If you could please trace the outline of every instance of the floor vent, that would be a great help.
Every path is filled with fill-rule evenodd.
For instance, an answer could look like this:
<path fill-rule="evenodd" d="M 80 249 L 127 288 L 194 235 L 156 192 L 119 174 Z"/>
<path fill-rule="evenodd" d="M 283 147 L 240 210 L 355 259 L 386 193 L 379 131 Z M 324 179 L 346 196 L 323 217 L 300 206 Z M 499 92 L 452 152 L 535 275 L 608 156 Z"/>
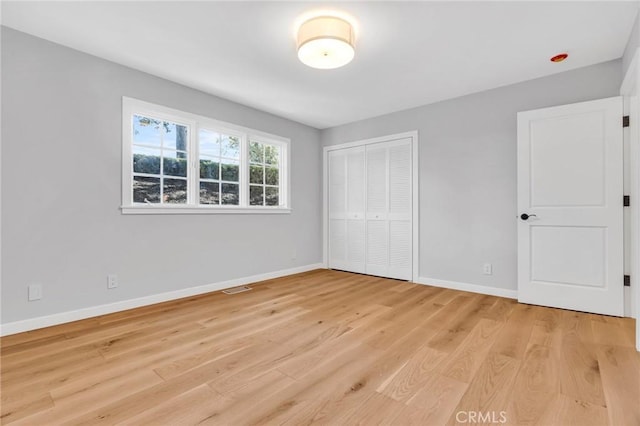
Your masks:
<path fill-rule="evenodd" d="M 223 290 L 223 293 L 228 294 L 234 294 L 243 292 L 251 290 L 251 288 L 244 286 L 240 286 L 242 287 L 238 287 L 227 289 L 228 290 Z"/>

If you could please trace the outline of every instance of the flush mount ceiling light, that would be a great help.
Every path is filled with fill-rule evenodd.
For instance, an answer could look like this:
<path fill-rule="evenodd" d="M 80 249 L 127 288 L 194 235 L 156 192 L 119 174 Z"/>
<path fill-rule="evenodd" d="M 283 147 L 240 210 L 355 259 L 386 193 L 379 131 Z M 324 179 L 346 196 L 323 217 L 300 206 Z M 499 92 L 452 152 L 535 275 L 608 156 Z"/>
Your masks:
<path fill-rule="evenodd" d="M 334 16 L 317 16 L 303 22 L 300 26 L 297 33 L 297 40 L 298 56 L 301 62 L 311 67 L 321 69 L 333 69 L 349 64 L 355 55 L 354 44 L 355 39 L 353 27 L 347 20 Z"/>

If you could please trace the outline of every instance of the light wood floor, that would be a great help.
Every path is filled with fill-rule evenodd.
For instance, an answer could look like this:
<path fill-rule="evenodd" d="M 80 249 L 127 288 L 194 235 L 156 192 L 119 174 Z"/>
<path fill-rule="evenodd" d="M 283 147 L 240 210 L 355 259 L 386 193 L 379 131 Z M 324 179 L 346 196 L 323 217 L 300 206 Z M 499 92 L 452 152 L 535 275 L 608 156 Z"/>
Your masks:
<path fill-rule="evenodd" d="M 256 284 L 251 291 L 235 295 L 209 294 L 2 338 L 2 423 L 8 424 L 46 425 L 65 424 L 243 425 L 248 424 L 360 424 L 427 425 L 500 423 L 524 425 L 640 425 L 640 357 L 634 348 L 634 321 L 519 304 L 511 300 L 341 272 L 320 270 Z"/>

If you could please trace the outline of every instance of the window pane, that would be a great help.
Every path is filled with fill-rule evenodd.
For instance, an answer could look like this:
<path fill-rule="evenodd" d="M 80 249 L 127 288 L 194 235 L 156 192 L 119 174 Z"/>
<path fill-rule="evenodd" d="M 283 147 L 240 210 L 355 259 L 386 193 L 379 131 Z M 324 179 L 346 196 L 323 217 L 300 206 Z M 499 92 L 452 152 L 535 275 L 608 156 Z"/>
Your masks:
<path fill-rule="evenodd" d="M 264 166 L 260 165 L 250 165 L 250 183 L 257 184 L 264 184 Z"/>
<path fill-rule="evenodd" d="M 207 130 L 201 129 L 199 132 L 199 149 L 200 153 L 210 156 L 217 157 L 220 155 L 220 146 L 219 139 L 220 135 L 218 133 Z"/>
<path fill-rule="evenodd" d="M 164 179 L 163 192 L 163 203 L 170 203 L 174 204 L 179 203 L 186 203 L 187 199 L 187 181 L 182 179 Z"/>
<path fill-rule="evenodd" d="M 137 203 L 160 203 L 160 178 L 138 176 L 134 176 L 133 181 L 133 201 Z"/>
<path fill-rule="evenodd" d="M 237 184 L 221 183 L 222 195 L 222 204 L 231 205 L 239 205 L 239 185 Z"/>
<path fill-rule="evenodd" d="M 240 142 L 238 138 L 233 136 L 221 135 L 221 151 L 220 155 L 223 157 L 232 158 L 234 159 L 239 158 Z"/>
<path fill-rule="evenodd" d="M 274 146 L 270 145 L 265 145 L 265 162 L 266 164 L 275 165 L 279 165 L 279 151 L 280 151 L 279 147 Z"/>
<path fill-rule="evenodd" d="M 271 167 L 267 167 L 266 170 L 265 176 L 265 180 L 267 185 L 278 185 L 279 183 L 279 170 L 276 168 Z"/>
<path fill-rule="evenodd" d="M 264 187 L 262 186 L 257 186 L 251 185 L 250 188 L 250 205 L 263 205 L 263 193 Z"/>
<path fill-rule="evenodd" d="M 265 190 L 265 204 L 268 206 L 278 206 L 279 204 L 279 188 L 275 187 L 266 187 Z"/>
<path fill-rule="evenodd" d="M 162 123 L 158 120 L 149 117 L 134 115 L 133 118 L 133 144 L 141 144 L 161 147 L 161 131 Z"/>
<path fill-rule="evenodd" d="M 226 181 L 239 182 L 239 161 L 229 160 L 223 159 L 221 163 L 221 179 Z"/>
<path fill-rule="evenodd" d="M 217 182 L 214 183 L 210 182 L 200 182 L 200 204 L 219 204 L 219 183 Z"/>
<path fill-rule="evenodd" d="M 165 175 L 187 177 L 187 164 L 186 153 L 182 152 L 170 151 L 163 151 L 164 155 L 163 162 L 163 174 Z"/>
<path fill-rule="evenodd" d="M 251 142 L 249 152 L 250 162 L 259 163 L 263 163 L 264 147 L 264 145 L 260 143 L 255 142 Z"/>
<path fill-rule="evenodd" d="M 202 159 L 200 159 L 200 178 L 207 179 L 212 179 L 219 180 L 219 164 L 217 161 Z"/>
<path fill-rule="evenodd" d="M 151 174 L 160 174 L 160 165 L 161 151 L 157 149 L 146 148 L 137 146 L 133 146 L 133 172 Z"/>
<path fill-rule="evenodd" d="M 187 127 L 170 122 L 164 121 L 162 126 L 160 130 L 163 137 L 163 147 L 169 149 L 187 151 L 187 142 L 188 138 L 187 131 Z"/>

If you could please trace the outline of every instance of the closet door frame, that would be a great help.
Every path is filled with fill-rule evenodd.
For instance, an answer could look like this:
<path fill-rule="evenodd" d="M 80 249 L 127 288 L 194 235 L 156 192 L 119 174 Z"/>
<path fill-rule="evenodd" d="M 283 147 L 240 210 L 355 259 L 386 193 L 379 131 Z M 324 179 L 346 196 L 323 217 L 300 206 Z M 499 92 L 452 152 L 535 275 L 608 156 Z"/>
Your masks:
<path fill-rule="evenodd" d="M 412 282 L 418 281 L 419 273 L 419 165 L 418 146 L 419 148 L 418 134 L 418 130 L 350 142 L 328 146 L 323 148 L 323 264 L 324 268 L 328 268 L 328 234 L 329 230 L 328 217 L 328 154 L 331 151 L 374 144 L 408 138 L 411 138 L 412 172 L 412 267 Z"/>

